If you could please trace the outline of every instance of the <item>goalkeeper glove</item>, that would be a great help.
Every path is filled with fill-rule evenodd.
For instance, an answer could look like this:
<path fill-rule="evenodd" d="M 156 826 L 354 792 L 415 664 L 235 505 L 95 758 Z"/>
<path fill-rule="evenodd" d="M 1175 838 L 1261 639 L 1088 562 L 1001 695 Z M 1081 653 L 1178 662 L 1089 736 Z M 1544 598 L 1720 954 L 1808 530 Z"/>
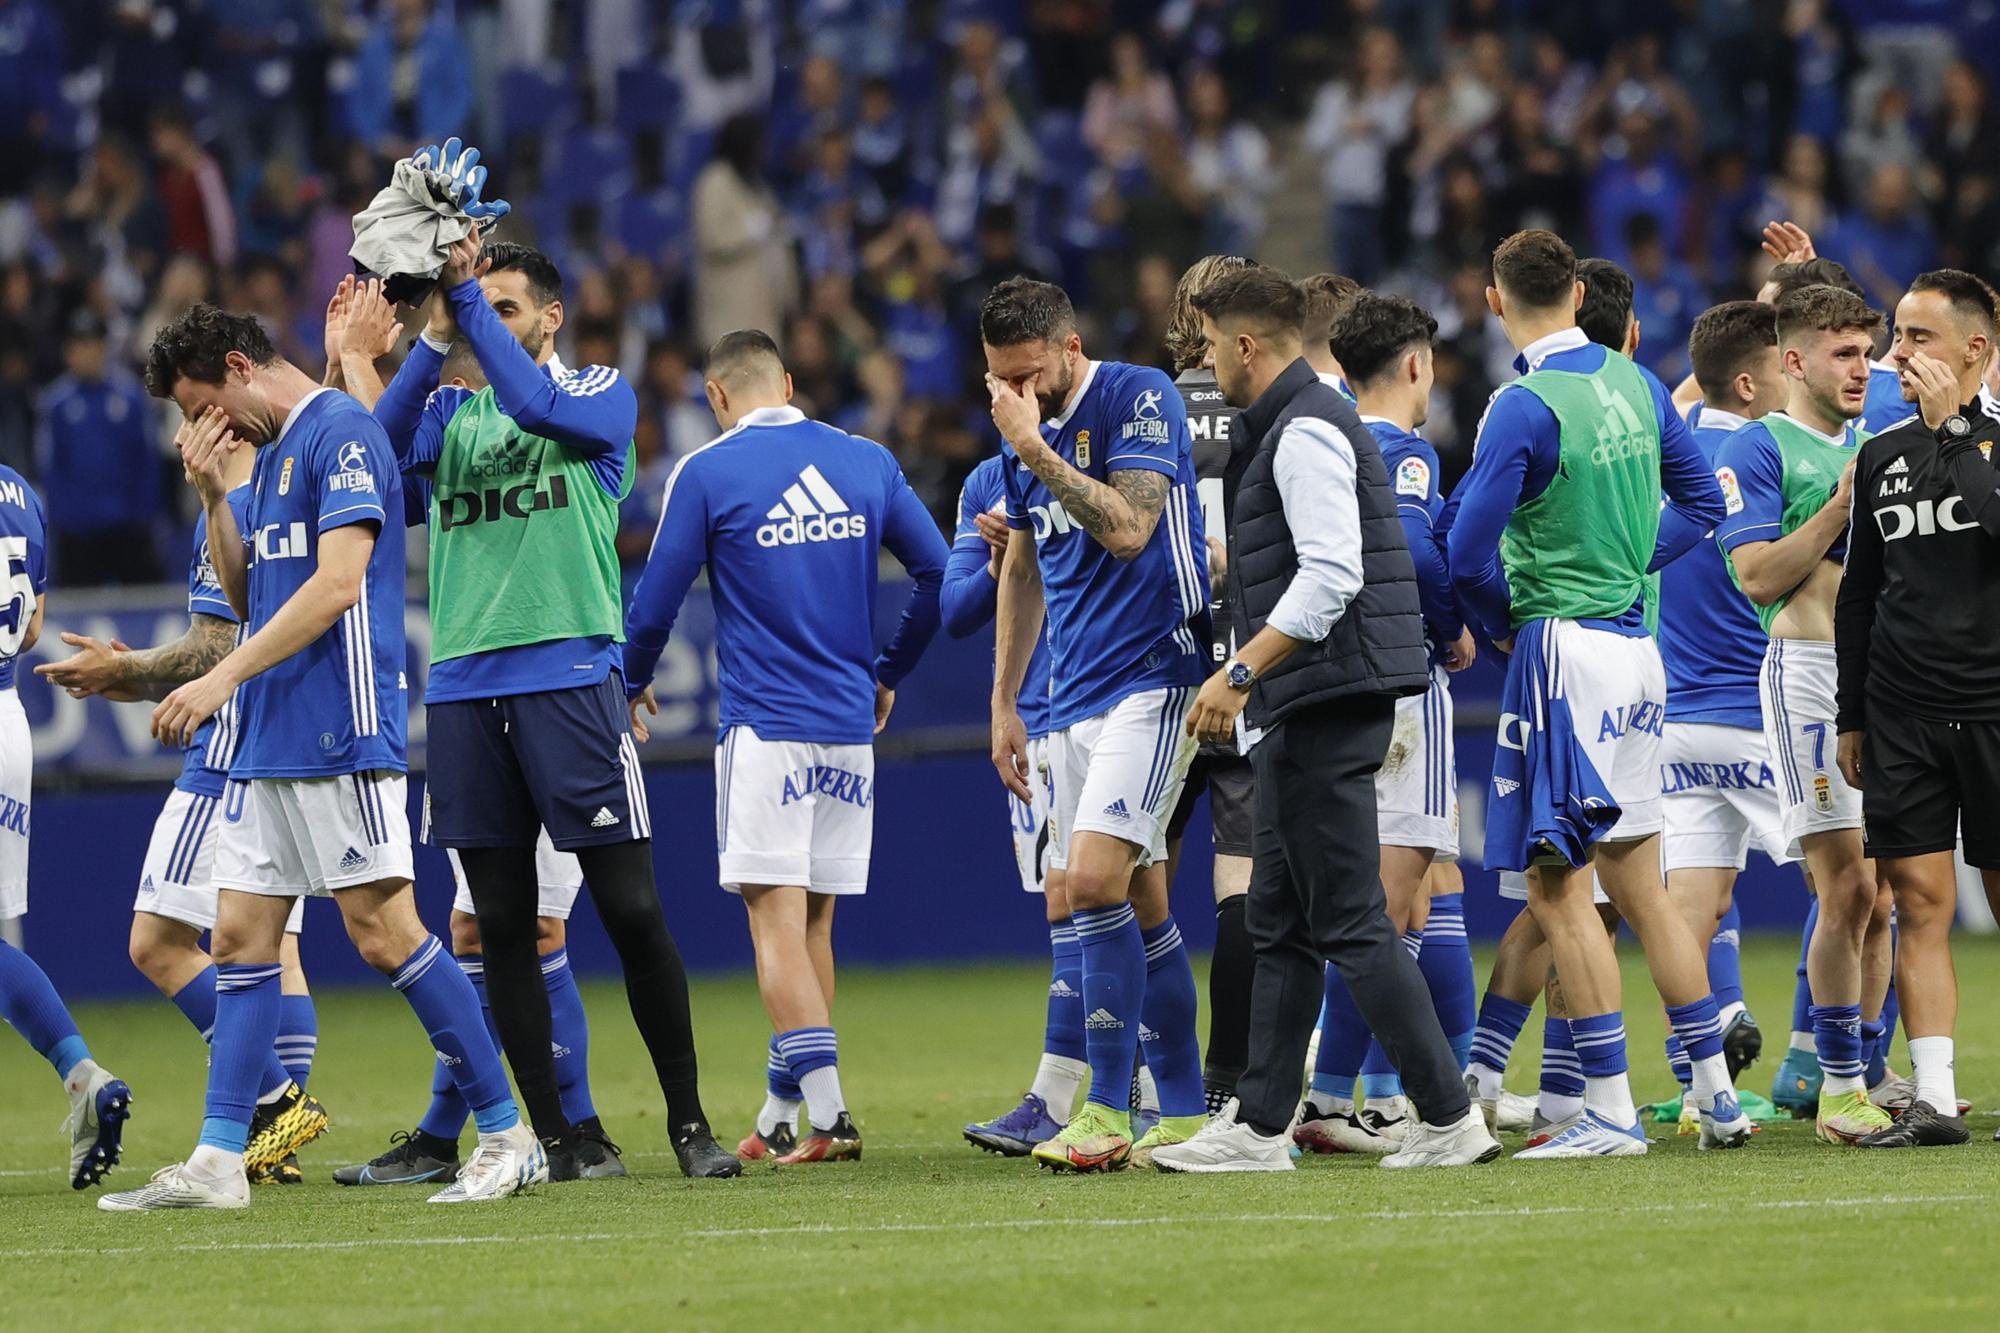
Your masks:
<path fill-rule="evenodd" d="M 511 205 L 505 200 L 482 201 L 480 195 L 488 177 L 488 169 L 479 163 L 480 155 L 477 149 L 463 144 L 459 138 L 451 137 L 442 146 L 432 145 L 419 150 L 413 157 L 415 164 L 425 172 L 435 192 L 455 205 L 469 218 L 485 226 L 497 222 L 511 211 Z"/>

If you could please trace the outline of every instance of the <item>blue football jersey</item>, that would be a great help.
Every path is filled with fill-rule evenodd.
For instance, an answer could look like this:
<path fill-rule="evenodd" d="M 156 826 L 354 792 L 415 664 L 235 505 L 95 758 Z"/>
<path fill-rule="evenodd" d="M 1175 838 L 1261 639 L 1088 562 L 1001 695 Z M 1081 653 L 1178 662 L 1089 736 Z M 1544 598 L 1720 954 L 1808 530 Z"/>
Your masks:
<path fill-rule="evenodd" d="M 1872 364 L 1863 413 L 1858 424 L 1870 434 L 1877 434 L 1915 414 L 1918 409 L 1916 404 L 1903 398 L 1900 377 L 1897 371 L 1886 362 Z"/>
<path fill-rule="evenodd" d="M 1787 535 L 1782 522 L 1786 501 L 1783 453 L 1765 421 L 1759 419 L 1732 432 L 1717 446 L 1716 467 L 1729 469 L 1730 477 L 1724 484 L 1726 514 L 1715 534 L 1722 550 L 1729 551 L 1752 542 L 1775 541 Z M 1851 454 L 1858 454 L 1862 438 L 1856 422 L 1850 422 L 1842 428 L 1842 446 Z M 1845 558 L 1848 536 L 1844 527 L 1823 558 L 1840 564 Z M 1788 413 L 1770 413 L 1790 419 Z"/>
<path fill-rule="evenodd" d="M 201 727 L 185 751 L 182 770 L 174 785 L 179 789 L 202 795 L 221 796 L 240 733 L 235 697 Z M 188 612 L 210 616 L 238 625 L 237 642 L 242 640 L 240 621 L 216 575 L 208 539 L 206 512 L 197 515 L 188 580 Z M 248 532 L 248 502 L 252 489 L 247 485 L 234 489 L 227 498 L 240 532 Z"/>
<path fill-rule="evenodd" d="M 386 435 L 369 411 L 344 393 L 322 389 L 297 406 L 276 440 L 258 448 L 243 534 L 250 561 L 248 633 L 259 631 L 317 570 L 320 535 L 342 526 L 369 522 L 379 529 L 358 602 L 316 641 L 239 688 L 237 699 L 242 735 L 229 770 L 232 779 L 320 777 L 372 770 L 406 770 L 405 569 L 400 472 Z"/>
<path fill-rule="evenodd" d="M 48 557 L 47 516 L 40 496 L 15 469 L 0 464 L 0 559 L 5 559 L 4 605 L 0 605 L 0 690 L 14 689 L 19 655 L 39 599 L 47 585 Z"/>
<path fill-rule="evenodd" d="M 1362 420 L 1376 441 L 1390 479 L 1399 518 L 1414 562 L 1426 636 L 1432 649 L 1433 661 L 1441 660 L 1443 648 L 1456 641 L 1463 631 L 1463 621 L 1458 611 L 1439 524 L 1444 507 L 1439 480 L 1439 462 L 1434 447 L 1419 435 L 1381 417 L 1364 416 Z"/>
<path fill-rule="evenodd" d="M 1733 584 L 1726 559 L 1714 541 L 1703 541 L 1662 569 L 1657 640 L 1668 682 L 1667 720 L 1755 728 L 1761 727 L 1759 676 L 1767 638 L 1753 610 Z M 1723 440 L 1747 423 L 1743 417 L 1695 404 L 1687 417 L 1695 443 L 1713 468 Z"/>
<path fill-rule="evenodd" d="M 736 427 L 680 460 L 665 485 L 659 527 L 627 614 L 624 677 L 633 696 L 650 684 L 686 592 L 702 565 L 707 565 L 713 602 L 721 700 L 718 733 L 745 724 L 763 739 L 854 745 L 873 741 L 875 684 L 897 687 L 939 627 L 938 595 L 946 559 L 945 540 L 888 449 L 809 419 L 790 407 L 752 410 Z M 874 628 L 879 552 L 886 546 L 913 576 L 916 586 L 895 637 L 877 654 Z"/>
<path fill-rule="evenodd" d="M 1103 714 L 1125 697 L 1148 690 L 1201 683 L 1211 669 L 1208 563 L 1184 403 L 1169 377 L 1157 369 L 1107 361 L 1090 362 L 1066 411 L 1041 426 L 1043 440 L 1077 470 L 1103 483 L 1115 471 L 1138 468 L 1161 472 L 1173 485 L 1148 546 L 1132 561 L 1119 561 L 1068 515 L 1060 502 L 1009 448 L 1003 447 L 1008 523 L 1034 536 L 1044 591 L 1051 658 L 1051 731 Z"/>
<path fill-rule="evenodd" d="M 986 571 L 990 551 L 974 523 L 976 514 L 989 513 L 1004 517 L 1006 504 L 1002 459 L 997 456 L 981 461 L 966 478 L 959 500 L 959 517 L 945 579 L 947 602 L 951 598 L 954 575 L 965 566 L 964 577 L 972 583 L 984 604 L 980 623 L 992 621 L 998 586 Z M 1049 733 L 1050 696 L 1048 636 L 1046 624 L 1029 661 L 1018 696 L 1018 708 L 1028 736 L 1036 739 Z"/>

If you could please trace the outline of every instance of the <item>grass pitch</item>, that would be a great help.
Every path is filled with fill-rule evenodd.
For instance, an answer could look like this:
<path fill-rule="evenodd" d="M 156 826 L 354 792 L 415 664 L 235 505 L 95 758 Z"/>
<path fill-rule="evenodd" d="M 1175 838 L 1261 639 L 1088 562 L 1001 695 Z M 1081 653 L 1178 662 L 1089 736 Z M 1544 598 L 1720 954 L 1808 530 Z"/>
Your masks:
<path fill-rule="evenodd" d="M 1040 1046 L 1042 970 L 1014 965 L 844 975 L 838 1010 L 845 1081 L 867 1140 L 862 1164 L 749 1170 L 738 1182 L 685 1182 L 674 1169 L 649 1068 L 614 983 L 588 985 L 595 1100 L 634 1173 L 631 1179 L 558 1185 L 500 1205 L 427 1207 L 422 1188 L 338 1189 L 331 1168 L 371 1157 L 422 1111 L 431 1067 L 419 1028 L 390 989 L 324 994 L 314 1090 L 332 1110 L 336 1129 L 304 1154 L 308 1185 L 257 1190 L 251 1210 L 227 1214 L 105 1215 L 66 1187 L 61 1094 L 49 1070 L 17 1038 L 0 1038 L 0 1326 L 15 1328 L 807 1328 L 1232 1328 L 1356 1319 L 1373 1328 L 1802 1326 L 1833 1311 L 1895 1310 L 1897 1323 L 1972 1329 L 2000 1321 L 1989 1218 L 2000 1161 L 1989 1107 L 2000 1094 L 2000 939 L 1961 939 L 1960 1091 L 1975 1101 L 1973 1144 L 1954 1150 L 1873 1154 L 1818 1146 L 1806 1124 L 1772 1124 L 1743 1152 L 1702 1154 L 1661 1126 L 1645 1159 L 1392 1173 L 1360 1159 L 1309 1159 L 1292 1175 L 1196 1179 L 1144 1173 L 1065 1179 L 964 1145 L 958 1126 L 1013 1104 Z M 196 1038 L 167 1003 L 83 1006 L 77 1015 L 98 1059 L 132 1084 L 137 1104 L 113 1187 L 130 1187 L 188 1151 L 198 1125 L 205 1065 Z M 719 1137 L 733 1143 L 761 1102 L 765 1021 L 747 976 L 697 982 L 707 1100 Z M 1784 1044 L 1796 943 L 1770 936 L 1745 942 L 1745 973 L 1768 1053 L 1742 1082 L 1763 1092 Z M 1628 949 L 1626 979 L 1636 1087 L 1642 1098 L 1668 1090 L 1650 988 Z M 1530 1092 L 1539 1030 L 1529 1025 L 1509 1084 Z"/>

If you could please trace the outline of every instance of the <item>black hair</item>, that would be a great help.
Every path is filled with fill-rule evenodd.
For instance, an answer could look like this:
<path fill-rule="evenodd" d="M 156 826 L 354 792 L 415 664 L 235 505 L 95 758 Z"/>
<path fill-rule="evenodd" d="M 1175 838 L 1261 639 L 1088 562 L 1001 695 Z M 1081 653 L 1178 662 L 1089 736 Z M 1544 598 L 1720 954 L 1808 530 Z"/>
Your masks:
<path fill-rule="evenodd" d="M 1983 331 L 1992 335 L 1996 327 L 1995 291 L 1976 275 L 1962 270 L 1946 268 L 1922 273 L 1913 279 L 1908 289 L 1908 293 L 1935 292 L 1944 296 L 1956 314 L 1976 320 Z"/>
<path fill-rule="evenodd" d="M 1823 285 L 1834 287 L 1866 300 L 1867 293 L 1839 261 L 1821 257 L 1776 264 L 1767 274 L 1766 283 L 1777 287 L 1772 298 L 1774 302 L 1789 293 L 1809 286 Z"/>
<path fill-rule="evenodd" d="M 1777 345 L 1776 310 L 1769 304 L 1745 299 L 1720 304 L 1700 314 L 1692 327 L 1689 349 L 1692 372 L 1705 397 L 1722 398 L 1731 381 L 1764 351 Z"/>
<path fill-rule="evenodd" d="M 184 378 L 207 384 L 221 384 L 226 374 L 226 356 L 232 352 L 240 352 L 256 366 L 269 366 L 280 358 L 259 320 L 252 316 L 231 314 L 207 303 L 194 306 L 159 330 L 148 351 L 144 375 L 149 394 L 169 399 L 177 382 Z"/>
<path fill-rule="evenodd" d="M 1301 339 L 1307 314 L 1307 293 L 1285 273 L 1271 266 L 1254 264 L 1222 275 L 1190 299 L 1194 308 L 1219 326 L 1228 321 L 1246 321 L 1266 335 L 1279 332 Z"/>
<path fill-rule="evenodd" d="M 563 279 L 555 263 L 545 254 L 531 247 L 515 242 L 500 241 L 485 246 L 481 255 L 489 261 L 489 273 L 512 270 L 521 272 L 528 282 L 530 294 L 538 305 L 545 306 L 563 298 Z"/>
<path fill-rule="evenodd" d="M 980 309 L 980 330 L 983 343 L 993 347 L 1009 347 L 1031 342 L 1047 342 L 1065 337 L 1076 328 L 1074 309 L 1066 293 L 1057 285 L 1019 276 L 1000 282 L 988 293 Z"/>
<path fill-rule="evenodd" d="M 1414 347 L 1430 347 L 1439 324 L 1426 310 L 1405 297 L 1363 291 L 1349 303 L 1331 329 L 1331 349 L 1351 384 L 1367 384 L 1399 364 L 1403 356 Z"/>
<path fill-rule="evenodd" d="M 776 341 L 762 329 L 746 329 L 726 333 L 709 347 L 704 367 L 704 378 L 720 379 L 754 361 L 767 359 L 781 377 L 784 372 L 783 359 Z"/>
<path fill-rule="evenodd" d="M 1633 279 L 1625 270 L 1611 261 L 1599 258 L 1590 258 L 1578 262 L 1575 277 L 1584 284 L 1584 295 L 1577 312 L 1577 325 L 1591 341 L 1617 351 L 1624 347 L 1633 312 L 1634 288 Z"/>

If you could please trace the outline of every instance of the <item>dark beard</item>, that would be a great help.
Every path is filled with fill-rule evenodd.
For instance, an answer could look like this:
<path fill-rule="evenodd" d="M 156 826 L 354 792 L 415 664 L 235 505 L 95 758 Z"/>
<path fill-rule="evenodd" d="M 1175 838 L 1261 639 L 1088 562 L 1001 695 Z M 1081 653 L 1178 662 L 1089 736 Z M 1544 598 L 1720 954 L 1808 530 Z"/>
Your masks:
<path fill-rule="evenodd" d="M 1061 378 L 1057 383 L 1052 394 L 1048 393 L 1037 393 L 1037 402 L 1044 420 L 1055 417 L 1061 410 L 1074 385 L 1075 376 L 1071 366 L 1066 357 L 1062 364 Z"/>

